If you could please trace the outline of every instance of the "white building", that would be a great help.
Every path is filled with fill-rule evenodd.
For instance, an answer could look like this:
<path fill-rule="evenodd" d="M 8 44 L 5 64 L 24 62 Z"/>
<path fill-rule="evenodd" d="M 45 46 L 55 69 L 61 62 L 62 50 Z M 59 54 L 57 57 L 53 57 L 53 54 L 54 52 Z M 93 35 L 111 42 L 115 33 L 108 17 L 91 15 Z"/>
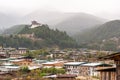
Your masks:
<path fill-rule="evenodd" d="M 69 63 L 65 63 L 64 66 L 66 70 L 66 73 L 69 74 L 74 74 L 80 76 L 99 76 L 99 72 L 98 72 L 94 69 L 101 67 L 108 67 L 112 66 L 107 64 L 101 63 L 93 63 L 79 62 L 67 62 Z"/>
<path fill-rule="evenodd" d="M 29 28 L 35 28 L 43 25 L 41 24 L 36 21 L 32 21 L 31 27 Z"/>
<path fill-rule="evenodd" d="M 80 65 L 84 64 L 86 62 L 67 62 L 69 63 L 65 63 L 64 66 L 66 70 L 66 73 L 69 74 L 74 74 L 79 75 L 80 73 L 79 69 Z"/>
<path fill-rule="evenodd" d="M 6 72 L 17 71 L 20 69 L 20 66 L 16 66 L 11 63 L 3 63 L 0 67 L 0 71 L 2 72 Z"/>

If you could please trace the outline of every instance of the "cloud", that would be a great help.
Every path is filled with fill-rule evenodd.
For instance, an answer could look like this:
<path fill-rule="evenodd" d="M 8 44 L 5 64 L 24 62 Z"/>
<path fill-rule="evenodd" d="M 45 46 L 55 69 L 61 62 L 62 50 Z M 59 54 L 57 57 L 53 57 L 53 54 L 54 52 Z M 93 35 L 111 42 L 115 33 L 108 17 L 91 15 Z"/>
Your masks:
<path fill-rule="evenodd" d="M 105 13 L 110 14 L 120 13 L 120 4 L 119 6 L 120 0 L 0 0 L 0 11 L 5 12 L 14 12 L 22 14 L 26 14 L 38 9 L 47 8 L 49 9 L 47 10 L 52 9 L 57 9 L 63 12 L 84 12 L 93 14 L 97 14 L 103 16 L 103 12 L 105 15 Z"/>

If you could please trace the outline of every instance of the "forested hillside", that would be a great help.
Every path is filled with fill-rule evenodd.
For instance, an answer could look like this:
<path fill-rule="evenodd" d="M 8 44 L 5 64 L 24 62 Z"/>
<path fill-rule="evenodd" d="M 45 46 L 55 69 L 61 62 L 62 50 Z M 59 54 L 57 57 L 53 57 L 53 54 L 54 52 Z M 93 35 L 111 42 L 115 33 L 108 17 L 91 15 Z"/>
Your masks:
<path fill-rule="evenodd" d="M 0 39 L 0 45 L 2 45 L 8 47 L 26 47 L 31 49 L 35 49 L 45 47 L 50 47 L 57 46 L 61 48 L 67 48 L 72 47 L 72 48 L 76 47 L 76 43 L 75 40 L 74 40 L 65 33 L 67 32 L 63 32 L 56 29 L 56 30 L 51 29 L 47 26 L 49 25 L 45 25 L 39 26 L 35 28 L 30 28 L 30 25 L 25 25 L 23 29 L 21 31 L 17 32 L 16 33 L 15 35 L 5 36 L 1 36 Z M 33 34 L 33 36 L 28 38 L 29 37 L 24 36 L 27 35 L 27 36 Z M 23 36 L 20 36 L 21 35 Z"/>
<path fill-rule="evenodd" d="M 76 38 L 77 42 L 83 47 L 83 46 L 86 47 L 97 49 L 103 48 L 105 50 L 119 50 L 120 48 L 119 49 L 120 43 L 119 44 L 120 38 L 120 20 L 112 20 L 114 21 L 110 21 L 105 23 L 101 25 L 96 27 L 96 28 L 91 29 L 83 33 L 82 33 L 79 34 L 73 37 Z"/>
<path fill-rule="evenodd" d="M 2 34 L 16 34 L 20 32 L 25 26 L 28 26 L 26 25 L 16 25 L 14 26 L 13 26 L 5 30 Z"/>

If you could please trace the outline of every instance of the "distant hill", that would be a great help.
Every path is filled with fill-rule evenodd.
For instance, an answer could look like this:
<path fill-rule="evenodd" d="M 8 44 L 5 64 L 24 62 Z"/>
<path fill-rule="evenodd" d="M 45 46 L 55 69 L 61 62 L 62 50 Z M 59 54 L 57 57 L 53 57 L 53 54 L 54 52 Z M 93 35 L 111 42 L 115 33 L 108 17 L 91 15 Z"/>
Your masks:
<path fill-rule="evenodd" d="M 70 35 L 73 35 L 86 29 L 88 29 L 97 25 L 102 24 L 108 20 L 104 19 L 103 19 L 90 14 L 84 13 L 71 13 L 73 12 L 69 13 L 66 13 L 54 11 L 45 11 L 37 10 L 39 11 L 35 11 L 23 17 L 22 20 L 26 22 L 27 23 L 32 20 L 37 20 L 37 21 L 42 23 L 46 23 L 51 27 L 49 28 L 54 28 L 54 29 L 56 28 L 60 30 L 65 31 Z"/>
<path fill-rule="evenodd" d="M 0 29 L 3 30 L 7 28 L 8 28 L 13 25 L 18 24 L 19 16 L 17 15 L 5 14 L 0 12 Z"/>
<path fill-rule="evenodd" d="M 83 31 L 90 28 L 95 26 L 98 25 L 102 24 L 107 20 L 91 15 L 92 14 L 82 13 L 65 13 L 54 11 L 41 11 L 37 10 L 39 11 L 35 11 L 20 18 L 16 18 L 19 19 L 15 21 L 18 21 L 13 24 L 16 25 L 18 23 L 22 23 L 27 24 L 25 23 L 29 24 L 30 21 L 35 20 L 41 23 L 43 23 L 48 24 L 50 28 L 55 29 L 57 28 L 58 29 L 62 31 L 66 31 L 69 35 L 73 35 Z M 14 30 L 15 27 L 13 27 L 9 30 L 13 30 L 12 29 Z M 6 22 L 7 24 L 7 21 Z"/>
<path fill-rule="evenodd" d="M 5 14 L 0 12 L 0 29 L 2 30 L 6 30 L 4 29 L 9 28 L 13 26 L 13 25 L 22 24 L 28 24 L 31 22 L 29 21 L 35 20 L 39 22 L 44 24 L 48 24 L 50 28 L 55 29 L 56 29 L 56 28 L 60 30 L 65 31 L 71 35 L 76 34 L 78 32 L 80 32 L 84 30 L 85 29 L 87 29 L 96 25 L 98 25 L 106 21 L 105 19 L 99 18 L 89 14 L 85 13 L 67 13 L 56 11 L 39 10 L 37 10 L 35 11 L 34 11 L 28 14 L 21 16 L 16 14 L 12 15 L 14 14 Z"/>
<path fill-rule="evenodd" d="M 67 18 L 71 17 L 71 16 L 75 14 L 70 14 L 57 11 L 52 11 L 40 10 L 36 10 L 38 11 L 34 11 L 29 14 L 28 14 L 24 16 L 23 16 L 21 20 L 22 20 L 26 23 L 28 23 L 33 20 L 37 20 L 36 21 L 50 25 L 52 25 L 49 27 L 54 27 L 54 25 L 59 23 Z"/>
<path fill-rule="evenodd" d="M 2 34 L 16 34 L 20 32 L 23 28 L 25 28 L 26 25 L 22 24 L 24 25 L 16 25 L 5 30 Z"/>
<path fill-rule="evenodd" d="M 94 28 L 88 30 L 82 33 L 77 34 L 75 37 L 80 40 L 77 41 L 81 40 L 79 41 L 82 42 L 82 40 L 85 41 L 97 41 L 95 40 L 99 41 L 110 38 L 115 37 L 119 37 L 120 35 L 120 20 L 115 20 L 113 21 L 107 22 L 101 25 Z"/>
<path fill-rule="evenodd" d="M 102 43 L 104 45 L 109 43 L 110 44 L 113 46 L 112 42 L 113 44 L 114 42 L 114 47 L 110 47 L 112 48 L 110 49 L 115 48 L 115 44 L 117 48 L 118 46 L 119 48 L 120 43 L 116 43 L 119 42 L 120 38 L 120 20 L 112 20 L 114 21 L 110 21 L 105 23 L 101 25 L 96 27 L 96 28 L 91 29 L 79 34 L 78 34 L 75 36 L 74 37 L 77 41 L 79 44 L 83 44 L 83 43 L 87 45 L 88 45 L 92 44 L 97 43 L 98 46 L 99 44 L 99 48 Z"/>
<path fill-rule="evenodd" d="M 107 20 L 105 20 L 101 18 L 99 18 L 95 16 L 89 14 L 83 13 L 77 13 L 72 16 L 64 20 L 56 25 L 55 24 L 56 28 L 57 28 L 63 31 L 69 32 L 67 33 L 72 35 L 76 34 L 80 32 L 84 32 L 84 30 L 91 28 L 98 25 L 102 24 Z"/>
<path fill-rule="evenodd" d="M 9 36 L 8 34 L 7 36 L 5 35 L 0 37 L 0 45 L 6 44 L 5 45 L 5 46 L 10 47 L 26 47 L 32 49 L 38 49 L 44 47 L 50 47 L 57 46 L 61 48 L 72 48 L 76 47 L 76 41 L 74 40 L 66 34 L 66 32 L 59 31 L 58 29 L 54 30 L 49 28 L 49 26 L 44 24 L 40 25 L 39 27 L 39 25 L 36 27 L 35 28 L 31 28 L 31 25 L 19 25 L 14 27 L 21 27 L 17 33 L 17 31 L 12 35 Z"/>

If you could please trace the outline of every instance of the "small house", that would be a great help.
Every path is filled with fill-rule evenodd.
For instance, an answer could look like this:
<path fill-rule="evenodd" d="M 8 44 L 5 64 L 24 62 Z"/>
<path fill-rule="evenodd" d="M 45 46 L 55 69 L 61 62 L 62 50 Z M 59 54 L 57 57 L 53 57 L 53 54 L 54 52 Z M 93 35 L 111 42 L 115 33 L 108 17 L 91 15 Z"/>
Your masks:
<path fill-rule="evenodd" d="M 111 60 L 115 60 L 114 61 L 116 65 L 116 76 L 115 74 L 116 78 L 112 80 L 120 80 L 120 52 L 116 52 L 118 53 L 114 53 L 103 57 L 101 57 L 98 59 L 105 60 L 109 60 L 107 59 Z M 104 79 L 103 78 L 103 80 L 104 80 Z"/>
<path fill-rule="evenodd" d="M 116 80 L 116 67 L 109 67 L 105 68 L 106 67 L 102 68 L 96 69 L 96 71 L 100 72 L 100 80 Z"/>

